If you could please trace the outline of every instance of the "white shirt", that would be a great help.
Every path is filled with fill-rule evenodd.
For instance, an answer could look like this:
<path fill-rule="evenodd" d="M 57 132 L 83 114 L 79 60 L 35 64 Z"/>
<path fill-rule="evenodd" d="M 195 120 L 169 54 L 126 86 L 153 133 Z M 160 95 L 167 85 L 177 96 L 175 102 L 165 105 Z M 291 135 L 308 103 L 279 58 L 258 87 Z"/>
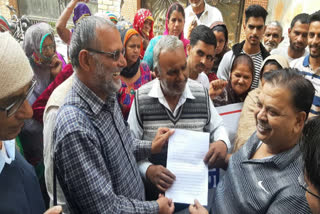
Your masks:
<path fill-rule="evenodd" d="M 214 141 L 222 140 L 226 143 L 228 150 L 231 146 L 229 139 L 227 131 L 223 125 L 223 121 L 221 117 L 217 112 L 213 105 L 212 101 L 210 101 L 210 123 L 206 127 L 207 130 L 210 130 L 210 133 L 212 133 Z M 157 98 L 159 102 L 163 105 L 176 116 L 181 105 L 183 105 L 186 101 L 186 99 L 195 99 L 191 91 L 187 81 L 185 88 L 174 111 L 172 112 L 167 101 L 164 96 L 160 86 L 160 81 L 156 78 L 152 87 L 148 95 L 149 97 Z M 130 126 L 131 132 L 133 133 L 134 137 L 138 139 L 142 139 L 143 133 L 143 128 L 139 125 L 138 120 L 136 114 L 135 104 L 133 103 L 131 107 L 128 119 L 128 122 Z M 141 174 L 145 179 L 146 172 L 148 168 L 152 163 L 147 160 L 143 160 L 137 163 Z M 209 138 L 212 139 L 212 136 Z M 190 79 L 187 80 L 190 81 Z"/>
<path fill-rule="evenodd" d="M 11 164 L 11 163 L 15 158 L 15 139 L 11 140 L 5 141 L 2 141 L 2 149 L 0 151 L 0 175 L 3 169 L 5 164 Z"/>
<path fill-rule="evenodd" d="M 269 53 L 272 55 L 276 54 L 279 55 L 283 56 L 284 57 L 288 60 L 288 63 L 292 62 L 292 61 L 296 59 L 290 57 L 288 54 L 288 49 L 289 47 L 287 46 L 285 47 L 279 47 L 275 49 L 274 49 Z M 309 53 L 307 49 L 306 48 L 302 57 L 304 57 L 308 55 Z"/>
<path fill-rule="evenodd" d="M 210 85 L 208 77 L 204 72 L 202 72 L 197 76 L 199 77 L 195 80 L 204 86 L 205 88 L 209 90 L 209 85 Z"/>
<path fill-rule="evenodd" d="M 187 38 L 189 26 L 190 26 L 193 20 L 195 20 L 197 21 L 197 25 L 205 25 L 209 28 L 212 24 L 213 23 L 217 21 L 223 21 L 223 18 L 221 12 L 215 7 L 211 6 L 204 1 L 205 5 L 204 11 L 203 12 L 199 19 L 198 19 L 197 15 L 193 12 L 191 5 L 190 5 L 186 8 L 185 9 L 185 18 L 184 33 L 184 37 Z"/>

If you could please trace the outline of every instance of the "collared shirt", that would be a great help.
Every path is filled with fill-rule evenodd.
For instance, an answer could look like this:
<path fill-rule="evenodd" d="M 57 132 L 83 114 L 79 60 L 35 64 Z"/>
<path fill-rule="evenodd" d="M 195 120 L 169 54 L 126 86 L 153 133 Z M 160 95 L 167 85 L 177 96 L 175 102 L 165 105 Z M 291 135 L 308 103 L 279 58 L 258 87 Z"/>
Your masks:
<path fill-rule="evenodd" d="M 218 114 L 211 101 L 210 102 L 210 111 L 211 115 L 210 122 L 206 127 L 206 130 L 210 130 L 210 133 L 212 133 L 212 136 L 210 136 L 210 139 L 214 139 L 216 141 L 221 140 L 225 142 L 228 148 L 230 148 L 230 143 L 227 132 L 223 125 L 223 121 L 219 114 Z M 174 111 L 171 110 L 167 101 L 164 96 L 160 86 L 160 81 L 157 79 L 155 79 L 152 87 L 148 95 L 148 96 L 152 97 L 157 98 L 159 102 L 163 105 L 176 116 L 179 109 L 186 101 L 186 99 L 195 99 L 188 85 L 188 81 L 186 84 L 185 89 L 182 94 Z M 130 128 L 134 135 L 138 139 L 142 139 L 143 133 L 143 128 L 139 125 L 138 120 L 136 114 L 136 106 L 133 102 L 128 119 L 128 123 L 130 124 Z M 144 177 L 148 167 L 152 164 L 148 160 L 144 160 L 139 162 L 139 168 L 140 172 Z"/>
<path fill-rule="evenodd" d="M 239 213 L 253 214 L 260 213 L 311 213 L 305 197 L 305 193 L 299 185 L 298 180 L 299 175 L 302 171 L 303 165 L 300 149 L 298 144 L 286 151 L 269 158 L 261 159 L 250 159 L 259 147 L 259 140 L 255 132 L 251 137 L 238 152 L 234 153 L 230 158 L 228 168 L 225 175 L 219 183 L 216 192 L 215 199 L 213 202 L 213 213 L 226 213 L 230 214 Z"/>
<path fill-rule="evenodd" d="M 101 100 L 96 94 L 87 87 L 75 76 L 71 90 L 67 96 L 64 105 L 59 109 L 53 135 L 55 162 L 57 169 L 57 175 L 61 186 L 64 191 L 71 212 L 78 213 L 157 213 L 159 208 L 157 202 L 153 201 L 147 202 L 142 200 L 145 200 L 143 183 L 138 171 L 138 167 L 136 162 L 149 156 L 151 152 L 151 142 L 133 139 L 128 126 L 124 120 L 115 96 L 109 98 L 105 101 Z"/>
<path fill-rule="evenodd" d="M 223 18 L 221 12 L 215 7 L 211 6 L 205 2 L 205 7 L 203 12 L 200 17 L 200 18 L 197 17 L 192 8 L 190 4 L 185 10 L 185 18 L 184 33 L 184 37 L 187 38 L 188 34 L 189 28 L 193 20 L 195 20 L 197 21 L 197 25 L 205 25 L 209 28 L 212 24 L 213 23 L 217 21 L 223 21 Z"/>
<path fill-rule="evenodd" d="M 294 60 L 290 63 L 290 67 L 295 68 L 297 68 L 303 76 L 311 82 L 316 90 L 311 109 L 310 110 L 311 113 L 316 115 L 320 115 L 320 67 L 313 71 L 310 65 L 309 60 L 310 55 L 308 55 L 295 60 Z"/>
<path fill-rule="evenodd" d="M 0 175 L 3 169 L 5 164 L 11 164 L 12 160 L 13 162 L 15 158 L 15 140 L 10 140 L 6 141 L 2 141 L 2 149 L 0 151 Z"/>

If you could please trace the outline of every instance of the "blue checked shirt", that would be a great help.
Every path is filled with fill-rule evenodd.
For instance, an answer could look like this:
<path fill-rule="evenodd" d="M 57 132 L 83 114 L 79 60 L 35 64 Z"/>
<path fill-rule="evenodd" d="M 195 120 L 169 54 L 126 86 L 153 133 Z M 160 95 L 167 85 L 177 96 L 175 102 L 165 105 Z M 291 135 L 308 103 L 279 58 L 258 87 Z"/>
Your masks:
<path fill-rule="evenodd" d="M 139 174 L 138 167 L 136 162 L 149 156 L 151 152 L 151 142 L 137 140 L 132 138 L 129 127 L 124 120 L 120 109 L 115 97 L 109 98 L 105 102 L 98 97 L 76 77 L 75 78 L 72 89 L 67 96 L 64 105 L 59 110 L 57 117 L 53 135 L 53 139 L 55 148 L 54 154 L 56 159 L 55 164 L 57 171 L 57 176 L 66 197 L 71 213 L 78 213 L 158 213 L 159 209 L 157 202 L 146 202 L 143 182 Z"/>
<path fill-rule="evenodd" d="M 305 191 L 300 187 L 298 179 L 299 175 L 303 172 L 303 163 L 299 146 L 298 144 L 286 151 L 276 155 L 262 159 L 250 159 L 258 148 L 259 142 L 255 132 L 239 151 L 233 154 L 230 158 L 228 168 L 224 176 L 218 185 L 216 192 L 215 199 L 213 203 L 213 213 L 224 214 L 260 214 L 264 213 L 271 214 L 307 214 L 311 213 L 305 195 Z"/>

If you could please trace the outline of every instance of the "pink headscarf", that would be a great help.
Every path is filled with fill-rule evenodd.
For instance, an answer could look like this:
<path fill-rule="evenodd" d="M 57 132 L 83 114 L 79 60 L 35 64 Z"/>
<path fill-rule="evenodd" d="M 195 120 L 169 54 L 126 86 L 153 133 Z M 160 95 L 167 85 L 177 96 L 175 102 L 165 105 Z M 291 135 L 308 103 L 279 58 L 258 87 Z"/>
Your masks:
<path fill-rule="evenodd" d="M 169 7 L 166 15 L 165 30 L 163 34 L 164 35 L 169 35 L 169 30 L 168 26 L 169 20 L 169 13 L 171 9 L 173 6 L 177 6 L 182 8 L 184 7 L 180 4 L 176 2 L 176 3 L 171 4 L 171 6 Z M 179 37 L 179 38 L 183 43 L 186 56 L 187 56 L 187 48 L 186 50 L 187 45 L 191 42 L 188 39 L 184 38 L 184 36 L 183 29 Z"/>

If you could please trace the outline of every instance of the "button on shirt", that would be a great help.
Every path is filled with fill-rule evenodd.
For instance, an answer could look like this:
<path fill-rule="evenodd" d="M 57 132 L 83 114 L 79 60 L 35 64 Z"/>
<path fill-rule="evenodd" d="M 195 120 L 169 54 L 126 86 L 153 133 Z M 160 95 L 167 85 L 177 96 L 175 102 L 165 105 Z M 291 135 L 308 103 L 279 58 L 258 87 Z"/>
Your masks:
<path fill-rule="evenodd" d="M 57 175 L 61 186 L 64 192 L 71 212 L 76 213 L 158 213 L 159 208 L 157 202 L 153 201 L 148 202 L 143 200 L 145 199 L 143 183 L 138 171 L 138 167 L 136 161 L 146 158 L 151 154 L 151 142 L 136 140 L 131 137 L 131 133 L 128 126 L 124 120 L 115 96 L 103 101 L 93 92 L 88 88 L 75 76 L 72 88 L 65 100 L 64 106 L 59 109 L 53 135 L 55 162 L 57 169 Z"/>
<path fill-rule="evenodd" d="M 303 76 L 311 82 L 316 90 L 315 89 L 315 94 L 312 105 L 310 111 L 311 113 L 316 115 L 320 115 L 320 67 L 313 71 L 310 65 L 309 60 L 310 55 L 308 54 L 307 56 L 299 58 L 295 60 L 294 60 L 290 63 L 290 67 L 295 68 L 297 68 Z"/>
<path fill-rule="evenodd" d="M 3 169 L 5 164 L 11 164 L 11 163 L 15 158 L 15 140 L 11 140 L 7 141 L 3 141 L 2 144 L 2 149 L 0 151 L 0 175 Z"/>
<path fill-rule="evenodd" d="M 260 159 L 251 159 L 259 146 L 259 141 L 255 132 L 239 151 L 233 154 L 230 158 L 228 168 L 225 175 L 219 183 L 216 191 L 215 200 L 208 203 L 213 203 L 213 213 L 224 213 L 233 214 L 244 213 L 248 214 L 267 213 L 311 213 L 305 195 L 305 191 L 299 186 L 298 177 L 302 171 L 303 165 L 300 149 L 298 144 L 286 151 L 268 158 Z"/>
<path fill-rule="evenodd" d="M 188 34 L 189 28 L 193 20 L 195 20 L 197 21 L 197 25 L 205 25 L 209 28 L 212 24 L 213 23 L 217 21 L 223 21 L 223 18 L 221 12 L 215 7 L 208 5 L 205 1 L 205 8 L 199 19 L 197 16 L 193 11 L 191 5 L 188 6 L 185 10 L 185 18 L 184 33 L 184 37 L 187 38 Z"/>

